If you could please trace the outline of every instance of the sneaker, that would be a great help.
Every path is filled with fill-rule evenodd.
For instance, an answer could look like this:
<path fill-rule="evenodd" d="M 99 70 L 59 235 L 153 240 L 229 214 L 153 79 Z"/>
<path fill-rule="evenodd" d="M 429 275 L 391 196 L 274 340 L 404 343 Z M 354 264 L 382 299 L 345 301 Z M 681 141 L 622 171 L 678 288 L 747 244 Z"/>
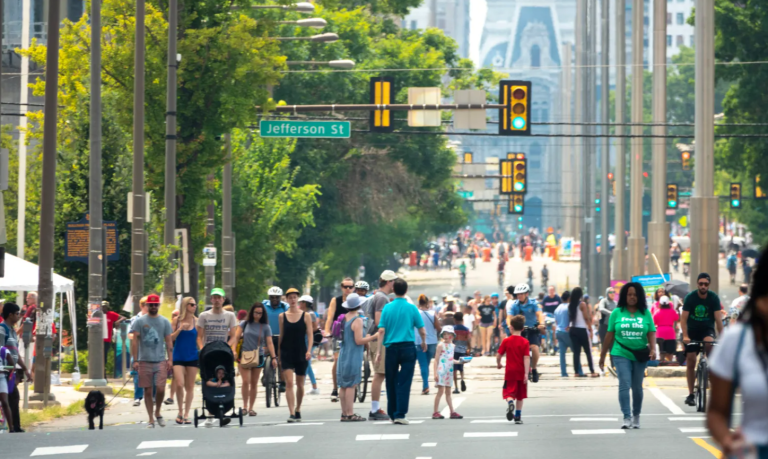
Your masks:
<path fill-rule="evenodd" d="M 156 416 L 156 420 L 157 424 L 161 427 L 165 427 L 166 425 L 166 423 L 163 417 L 161 416 Z"/>
<path fill-rule="evenodd" d="M 450 419 L 463 419 L 463 416 L 456 412 L 452 412 L 450 415 Z"/>
<path fill-rule="evenodd" d="M 320 391 L 319 388 L 315 388 L 315 389 L 310 390 L 308 394 L 311 395 L 320 395 Z"/>
<path fill-rule="evenodd" d="M 434 412 L 432 416 L 432 419 L 438 420 L 436 419 L 444 419 L 445 417 L 439 412 Z"/>
<path fill-rule="evenodd" d="M 640 419 L 639 415 L 635 415 L 637 416 L 633 416 L 632 420 L 631 425 L 633 429 L 640 429 Z"/>
<path fill-rule="evenodd" d="M 514 423 L 517 424 L 523 424 L 523 422 L 520 416 L 516 416 L 514 419 Z"/>
<path fill-rule="evenodd" d="M 506 418 L 508 421 L 512 421 L 514 419 L 515 407 L 514 401 L 509 401 L 507 410 L 506 414 Z"/>
<path fill-rule="evenodd" d="M 455 394 L 459 394 L 461 393 L 458 388 L 455 388 L 452 393 Z"/>
<path fill-rule="evenodd" d="M 207 417 L 204 423 L 204 427 L 213 427 L 213 419 Z"/>
<path fill-rule="evenodd" d="M 370 412 L 369 415 L 368 419 L 374 421 L 385 421 L 390 420 L 389 416 L 381 409 L 380 409 L 376 412 Z"/>
<path fill-rule="evenodd" d="M 331 401 L 334 402 L 338 402 L 339 400 L 339 398 L 337 390 L 334 390 L 331 395 Z"/>
<path fill-rule="evenodd" d="M 231 418 L 227 417 L 226 418 L 222 418 L 220 422 L 220 427 L 226 426 L 227 425 L 231 422 Z"/>
<path fill-rule="evenodd" d="M 296 410 L 295 415 L 296 422 L 301 422 L 301 415 L 299 411 L 297 411 Z"/>
<path fill-rule="evenodd" d="M 296 416 L 291 414 L 287 421 L 289 423 L 293 423 L 297 422 L 296 420 Z"/>
<path fill-rule="evenodd" d="M 532 382 L 534 383 L 538 383 L 540 374 L 539 373 L 536 368 L 532 369 Z"/>
<path fill-rule="evenodd" d="M 152 429 L 156 428 L 155 427 L 155 423 L 151 422 L 149 424 L 148 422 L 147 428 Z"/>
<path fill-rule="evenodd" d="M 170 398 L 170 397 L 163 402 L 166 405 L 173 405 L 174 403 L 174 402 L 173 398 Z"/>
<path fill-rule="evenodd" d="M 463 379 L 461 382 L 461 392 L 465 392 L 466 390 L 466 385 Z"/>
<path fill-rule="evenodd" d="M 690 394 L 686 397 L 685 402 L 685 404 L 689 406 L 695 406 L 695 401 L 694 394 Z"/>
<path fill-rule="evenodd" d="M 615 369 L 611 366 L 608 367 L 608 372 L 614 377 L 618 378 L 618 376 Z"/>
<path fill-rule="evenodd" d="M 404 418 L 399 418 L 394 420 L 394 424 L 407 425 L 409 425 L 409 423 L 408 419 Z"/>
<path fill-rule="evenodd" d="M 136 407 L 140 406 L 141 402 L 141 399 L 134 399 L 133 404 L 134 407 Z"/>
<path fill-rule="evenodd" d="M 281 393 L 285 393 L 286 391 L 286 386 L 285 382 L 282 382 L 282 380 L 279 384 L 279 392 Z"/>
<path fill-rule="evenodd" d="M 621 427 L 621 429 L 628 429 L 632 428 L 632 420 L 629 418 L 625 418 Z"/>

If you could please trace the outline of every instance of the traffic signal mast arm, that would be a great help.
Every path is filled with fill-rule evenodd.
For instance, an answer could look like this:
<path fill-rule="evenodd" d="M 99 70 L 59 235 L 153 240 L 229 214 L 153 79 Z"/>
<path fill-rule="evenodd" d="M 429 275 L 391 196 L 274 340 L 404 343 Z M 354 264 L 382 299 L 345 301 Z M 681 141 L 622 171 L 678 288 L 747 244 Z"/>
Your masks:
<path fill-rule="evenodd" d="M 501 104 L 327 104 L 323 105 L 284 105 L 275 107 L 274 111 L 280 113 L 318 112 L 323 111 L 365 111 L 384 110 L 399 111 L 422 110 L 456 110 L 473 109 L 477 110 L 484 109 L 503 109 L 505 106 Z"/>

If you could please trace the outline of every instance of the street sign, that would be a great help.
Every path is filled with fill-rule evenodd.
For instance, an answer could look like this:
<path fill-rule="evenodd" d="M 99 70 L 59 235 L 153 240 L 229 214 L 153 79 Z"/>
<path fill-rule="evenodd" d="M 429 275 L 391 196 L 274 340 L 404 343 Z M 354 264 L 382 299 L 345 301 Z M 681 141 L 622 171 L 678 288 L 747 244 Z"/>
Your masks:
<path fill-rule="evenodd" d="M 458 191 L 459 196 L 464 199 L 472 198 L 473 196 L 473 191 Z"/>
<path fill-rule="evenodd" d="M 277 138 L 281 137 L 300 138 L 349 138 L 351 132 L 350 121 L 302 121 L 280 120 L 261 120 L 259 125 L 261 137 L 266 137 Z"/>
<path fill-rule="evenodd" d="M 658 288 L 663 286 L 663 284 L 671 279 L 671 275 L 667 273 L 662 276 L 658 274 L 653 275 L 633 276 L 632 278 L 632 282 L 636 282 L 640 284 L 643 288 L 645 292 L 647 297 L 653 298 L 654 293 Z"/>
<path fill-rule="evenodd" d="M 65 250 L 65 256 L 64 260 L 68 262 L 80 262 L 88 264 L 89 244 L 89 215 L 87 214 L 79 221 L 66 223 Z M 116 225 L 116 221 L 103 221 L 103 226 L 106 230 L 106 247 L 108 261 L 119 261 L 119 242 Z"/>

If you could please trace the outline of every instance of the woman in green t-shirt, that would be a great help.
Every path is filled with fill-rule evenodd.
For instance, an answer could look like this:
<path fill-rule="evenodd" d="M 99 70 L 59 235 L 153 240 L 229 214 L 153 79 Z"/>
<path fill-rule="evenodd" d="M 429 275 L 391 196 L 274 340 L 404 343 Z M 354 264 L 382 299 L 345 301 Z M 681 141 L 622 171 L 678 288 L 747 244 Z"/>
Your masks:
<path fill-rule="evenodd" d="M 642 410 L 644 373 L 648 360 L 655 360 L 655 341 L 656 329 L 651 315 L 647 308 L 645 295 L 642 286 L 638 283 L 626 283 L 621 290 L 617 307 L 610 316 L 607 333 L 602 347 L 599 365 L 602 371 L 605 364 L 606 355 L 609 349 L 618 375 L 619 383 L 619 400 L 624 419 L 622 429 L 640 429 L 639 417 Z M 630 409 L 630 388 L 632 392 L 633 402 Z"/>

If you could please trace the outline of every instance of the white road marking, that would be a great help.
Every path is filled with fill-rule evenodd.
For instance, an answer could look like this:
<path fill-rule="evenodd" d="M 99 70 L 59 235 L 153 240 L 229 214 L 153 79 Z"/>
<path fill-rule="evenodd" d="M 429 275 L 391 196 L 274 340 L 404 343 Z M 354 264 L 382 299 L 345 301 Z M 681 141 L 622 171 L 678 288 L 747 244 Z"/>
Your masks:
<path fill-rule="evenodd" d="M 480 423 L 484 424 L 497 423 L 511 423 L 505 419 L 487 419 L 483 420 L 474 420 L 469 423 Z"/>
<path fill-rule="evenodd" d="M 154 455 L 157 453 L 155 452 L 143 452 L 145 453 L 141 453 L 137 454 L 137 458 L 139 456 L 149 456 Z"/>
<path fill-rule="evenodd" d="M 691 416 L 689 417 L 668 417 L 669 421 L 705 421 L 706 419 L 705 417 L 701 416 Z"/>
<path fill-rule="evenodd" d="M 708 432 L 708 428 L 704 427 L 695 427 L 691 428 L 680 428 L 679 430 L 683 433 L 701 433 Z"/>
<path fill-rule="evenodd" d="M 465 438 L 493 437 L 516 437 L 518 434 L 518 432 L 465 432 L 463 436 Z"/>
<path fill-rule="evenodd" d="M 458 397 L 452 399 L 454 410 L 456 410 L 462 403 L 462 402 L 466 400 L 466 397 Z M 446 406 L 441 412 L 441 414 L 447 418 L 450 417 L 450 409 Z"/>
<path fill-rule="evenodd" d="M 292 423 L 276 424 L 276 426 L 307 426 L 324 425 L 324 423 L 322 422 L 310 422 L 306 423 Z"/>
<path fill-rule="evenodd" d="M 246 443 L 249 444 L 262 444 L 285 443 L 296 443 L 304 437 L 302 436 L 285 436 L 281 437 L 253 437 L 248 439 Z"/>
<path fill-rule="evenodd" d="M 390 440 L 405 440 L 409 439 L 410 434 L 371 434 L 367 435 L 356 435 L 356 441 L 367 441 Z"/>
<path fill-rule="evenodd" d="M 390 421 L 378 421 L 371 423 L 374 425 L 381 425 L 392 424 L 392 422 Z M 409 424 L 420 424 L 424 422 L 424 420 L 411 420 L 410 419 Z"/>
<path fill-rule="evenodd" d="M 168 448 L 185 447 L 189 447 L 193 440 L 167 440 L 165 441 L 144 441 L 140 443 L 137 449 L 145 449 Z"/>
<path fill-rule="evenodd" d="M 63 454 L 81 453 L 85 451 L 88 446 L 87 444 L 85 445 L 75 445 L 55 447 L 39 447 L 34 450 L 30 456 L 41 456 Z"/>
<path fill-rule="evenodd" d="M 422 443 L 421 447 L 434 447 L 438 444 L 436 443 Z"/>
<path fill-rule="evenodd" d="M 659 402 L 670 410 L 672 414 L 677 415 L 683 415 L 687 413 L 678 406 L 657 387 L 651 387 L 647 389 L 659 400 Z"/>
<path fill-rule="evenodd" d="M 624 434 L 626 430 L 622 429 L 593 429 L 591 430 L 572 430 L 572 434 L 577 435 L 591 435 L 612 434 Z"/>
<path fill-rule="evenodd" d="M 601 418 L 592 418 L 583 417 L 579 418 L 570 418 L 570 421 L 582 422 L 591 421 L 618 421 L 618 418 L 603 417 Z"/>
<path fill-rule="evenodd" d="M 433 459 L 430 457 L 418 457 L 415 459 Z"/>

